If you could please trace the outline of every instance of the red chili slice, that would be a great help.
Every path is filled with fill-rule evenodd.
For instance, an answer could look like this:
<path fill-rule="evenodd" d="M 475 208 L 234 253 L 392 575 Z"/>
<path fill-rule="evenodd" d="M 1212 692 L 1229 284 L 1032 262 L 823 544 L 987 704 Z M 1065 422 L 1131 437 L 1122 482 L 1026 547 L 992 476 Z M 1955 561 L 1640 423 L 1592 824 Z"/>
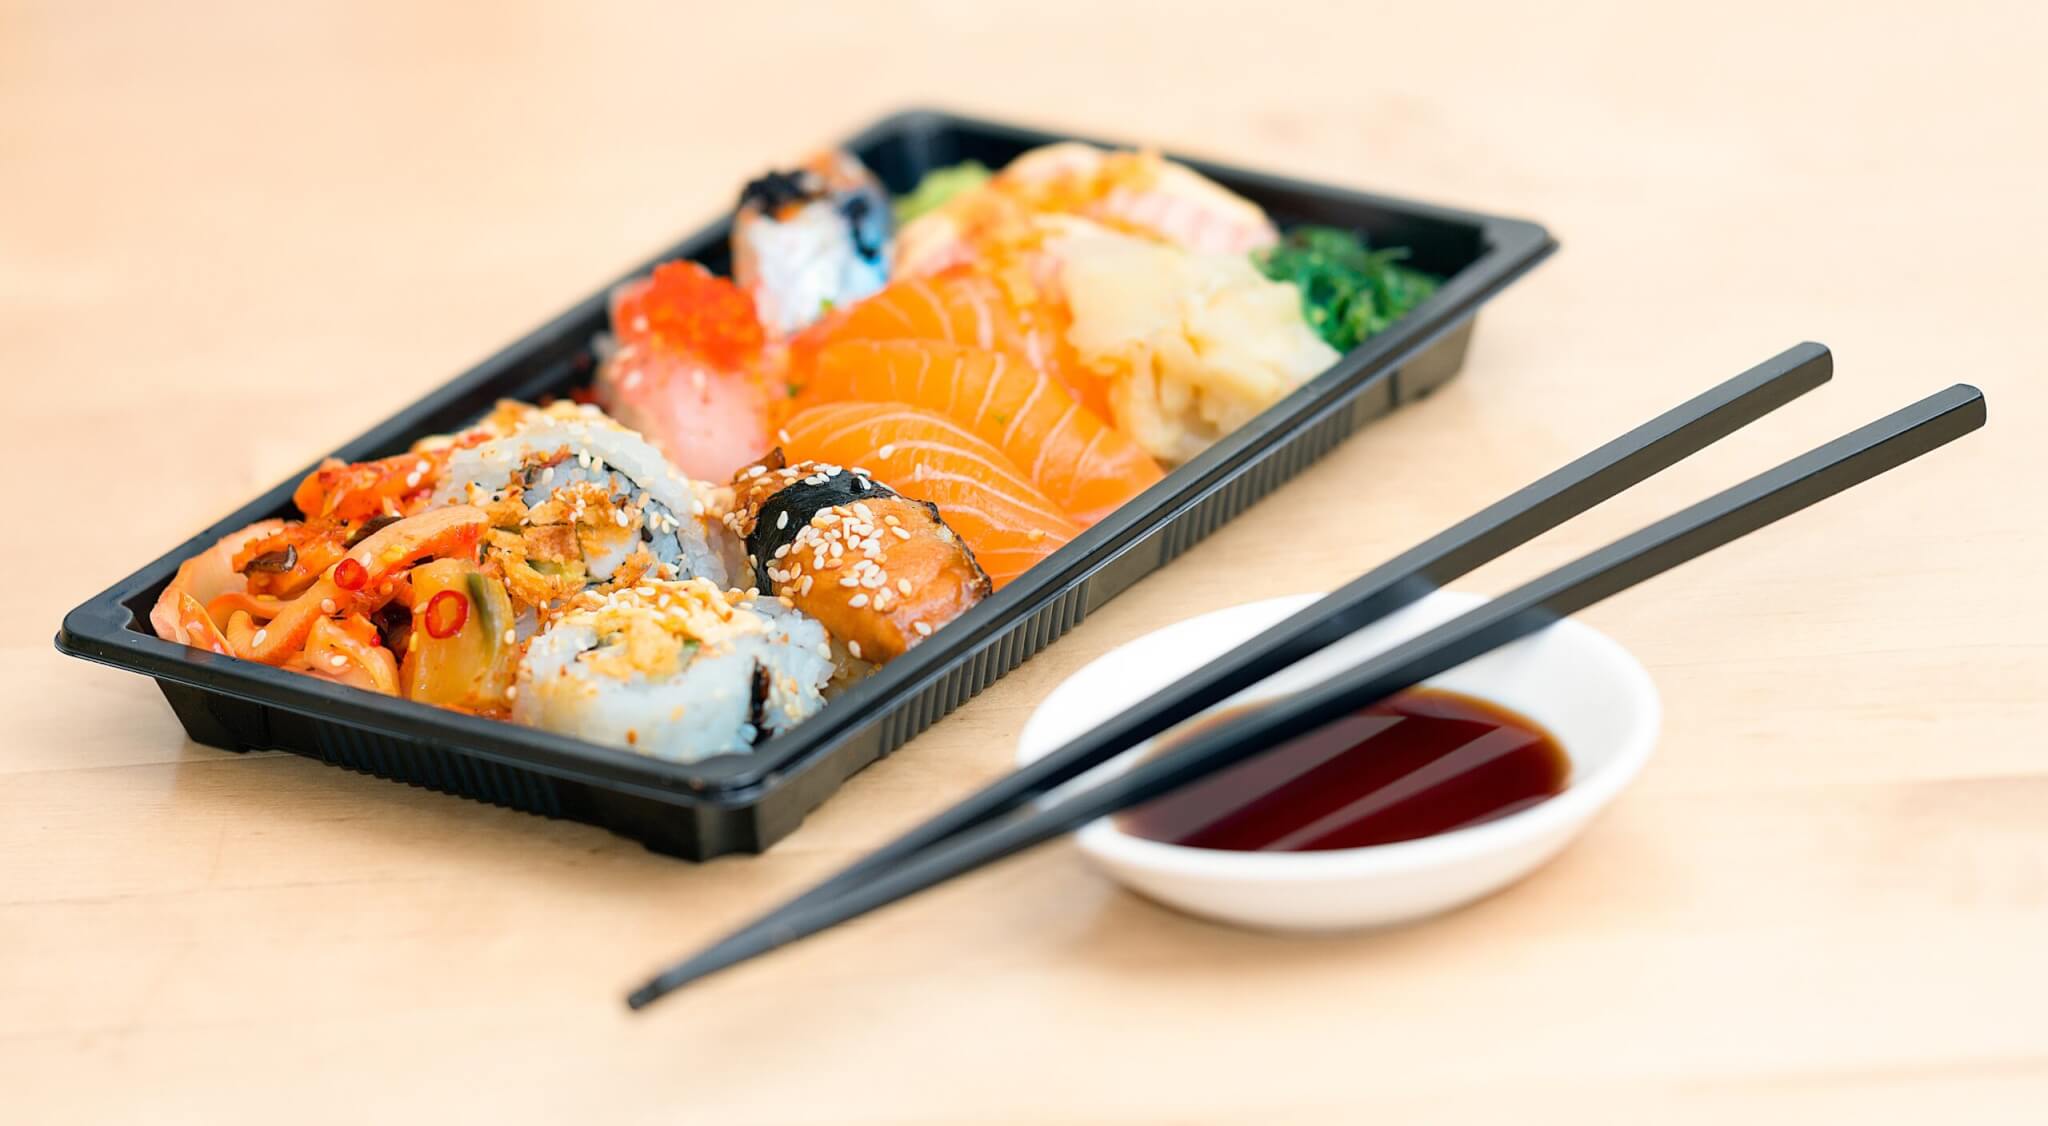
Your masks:
<path fill-rule="evenodd" d="M 431 637 L 444 640 L 455 636 L 465 626 L 469 613 L 469 600 L 462 593 L 451 590 L 443 590 L 429 599 L 424 618 L 424 625 Z"/>
<path fill-rule="evenodd" d="M 368 580 L 367 570 L 361 563 L 352 558 L 344 558 L 336 567 L 333 574 L 334 583 L 342 589 L 351 592 L 361 590 Z"/>

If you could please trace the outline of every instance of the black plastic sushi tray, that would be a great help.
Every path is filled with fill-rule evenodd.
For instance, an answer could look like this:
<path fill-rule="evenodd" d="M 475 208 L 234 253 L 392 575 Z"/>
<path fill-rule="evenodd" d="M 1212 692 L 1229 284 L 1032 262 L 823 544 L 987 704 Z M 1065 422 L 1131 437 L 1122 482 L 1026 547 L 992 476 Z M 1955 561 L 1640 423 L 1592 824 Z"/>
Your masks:
<path fill-rule="evenodd" d="M 700 860 L 732 852 L 759 852 L 789 833 L 854 772 L 890 753 L 1336 446 L 1360 426 L 1428 393 L 1461 369 L 1479 306 L 1548 255 L 1557 245 L 1539 225 L 1176 158 L 1261 205 L 1282 227 L 1308 222 L 1361 230 L 1373 244 L 1411 247 L 1413 265 L 1448 279 L 1425 304 L 901 657 L 749 755 L 674 764 L 548 732 L 454 713 L 160 640 L 149 628 L 147 612 L 180 563 L 231 530 L 265 518 L 291 516 L 296 474 L 70 612 L 55 641 L 62 652 L 153 677 L 193 740 L 230 751 L 281 749 L 377 776 L 529 812 L 599 825 L 667 854 Z M 592 339 L 605 327 L 609 286 L 332 454 L 349 462 L 393 455 L 424 435 L 460 429 L 502 398 L 530 400 L 569 394 L 593 376 Z M 845 143 L 895 192 L 908 191 L 926 171 L 972 159 L 997 168 L 1029 148 L 1071 137 L 926 110 L 884 118 Z M 723 219 L 657 254 L 632 275 L 679 256 L 724 272 L 729 221 Z"/>

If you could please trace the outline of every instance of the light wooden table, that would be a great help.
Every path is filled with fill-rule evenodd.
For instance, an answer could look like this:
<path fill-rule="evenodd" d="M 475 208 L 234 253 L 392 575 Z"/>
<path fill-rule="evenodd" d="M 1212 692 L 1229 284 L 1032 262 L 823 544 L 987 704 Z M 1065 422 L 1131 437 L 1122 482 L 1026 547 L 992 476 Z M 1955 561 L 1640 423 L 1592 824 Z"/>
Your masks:
<path fill-rule="evenodd" d="M 1187 5 L 1033 4 L 999 16 L 972 4 L 861 4 L 833 14 L 507 4 L 465 12 L 396 5 L 102 5 L 0 5 L 0 333 L 16 502 L 0 595 L 0 1119 L 897 1123 L 2040 1121 L 2048 1112 L 2048 540 L 2043 524 L 2045 48 L 2039 5 L 1916 5 L 1853 20 L 1825 5 L 1720 3 L 1653 18 L 1638 4 L 1540 6 L 1525 18 L 1429 2 L 1213 19 Z M 233 756 L 189 744 L 147 681 L 59 658 L 48 644 L 63 609 L 438 382 L 725 204 L 742 177 L 913 100 L 1093 129 L 1320 178 L 1541 218 L 1566 248 L 1483 316 L 1466 374 L 1438 397 L 1378 425 L 844 791 L 770 855 L 688 866 L 589 828 L 474 805 L 276 755 Z M 1808 336 L 1837 348 L 1837 383 L 1471 582 L 1489 591 L 1955 379 L 1987 389 L 1993 422 L 1983 434 L 1587 614 L 1643 656 L 1667 698 L 1668 731 L 1641 782 L 1555 866 L 1485 904 L 1394 933 L 1302 941 L 1197 924 L 1116 891 L 1062 843 L 629 1017 L 618 998 L 642 972 L 773 902 L 1002 771 L 1027 711 L 1068 671 L 1153 625 L 1245 599 L 1333 584 L 1714 380 Z"/>

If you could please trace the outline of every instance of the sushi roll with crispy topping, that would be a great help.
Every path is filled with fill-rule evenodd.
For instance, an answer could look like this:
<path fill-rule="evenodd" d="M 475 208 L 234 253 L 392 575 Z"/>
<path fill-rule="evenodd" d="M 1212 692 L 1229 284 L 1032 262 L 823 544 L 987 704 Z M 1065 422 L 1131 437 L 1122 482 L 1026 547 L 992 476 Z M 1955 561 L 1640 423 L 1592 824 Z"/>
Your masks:
<path fill-rule="evenodd" d="M 646 440 L 591 408 L 586 414 L 539 413 L 507 426 L 505 435 L 451 453 L 433 498 L 434 504 L 472 503 L 489 511 L 492 528 L 485 538 L 485 556 L 502 566 L 513 597 L 526 606 L 549 606 L 600 583 L 633 583 L 643 576 L 666 579 L 704 578 L 721 587 L 748 585 L 747 568 L 739 544 L 716 519 L 709 504 L 713 491 L 675 471 Z"/>
<path fill-rule="evenodd" d="M 741 753 L 816 712 L 823 704 L 822 690 L 835 672 L 824 628 L 775 599 L 722 590 L 702 578 L 677 581 L 652 580 L 604 594 L 593 591 L 579 595 L 528 648 L 518 668 L 512 715 L 516 722 L 633 750 L 666 761 L 691 762 L 722 754 Z"/>
<path fill-rule="evenodd" d="M 814 462 L 785 465 L 779 450 L 737 476 L 733 509 L 724 517 L 729 528 L 743 538 L 757 575 L 798 609 L 822 622 L 853 659 L 877 665 L 893 659 L 988 595 L 992 584 L 968 548 L 941 519 L 936 506 L 901 496 L 862 471 Z"/>

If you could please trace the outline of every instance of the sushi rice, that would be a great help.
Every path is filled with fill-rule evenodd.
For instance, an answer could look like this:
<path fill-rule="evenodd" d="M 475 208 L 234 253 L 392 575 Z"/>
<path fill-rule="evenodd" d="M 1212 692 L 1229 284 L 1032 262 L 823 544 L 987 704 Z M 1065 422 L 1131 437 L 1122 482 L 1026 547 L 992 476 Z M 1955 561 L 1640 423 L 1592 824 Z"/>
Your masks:
<path fill-rule="evenodd" d="M 843 150 L 816 153 L 795 170 L 770 173 L 749 183 L 742 193 L 732 233 L 733 273 L 738 284 L 753 296 L 763 326 L 775 337 L 796 332 L 837 307 L 851 304 L 880 290 L 889 279 L 893 221 L 888 193 L 856 156 Z"/>
<path fill-rule="evenodd" d="M 824 627 L 773 598 L 723 591 L 703 578 L 677 581 L 652 580 L 602 596 L 594 592 L 579 597 L 529 648 L 520 664 L 513 721 L 616 746 L 672 762 L 692 762 L 716 755 L 746 752 L 759 742 L 815 713 L 824 704 L 823 689 L 836 673 Z"/>
<path fill-rule="evenodd" d="M 533 505 L 547 498 L 573 499 L 578 485 L 598 484 L 606 495 L 623 496 L 621 533 L 602 538 L 584 537 L 584 566 L 592 581 L 609 580 L 635 548 L 644 545 L 657 564 L 670 567 L 669 578 L 704 578 L 721 587 L 738 586 L 750 581 L 742 547 L 709 511 L 696 484 L 679 472 L 644 438 L 594 411 L 568 418 L 559 413 L 538 416 L 506 436 L 453 452 L 431 504 L 486 503 L 504 498 L 516 482 Z M 551 464 L 543 464 L 563 452 L 568 456 Z"/>

